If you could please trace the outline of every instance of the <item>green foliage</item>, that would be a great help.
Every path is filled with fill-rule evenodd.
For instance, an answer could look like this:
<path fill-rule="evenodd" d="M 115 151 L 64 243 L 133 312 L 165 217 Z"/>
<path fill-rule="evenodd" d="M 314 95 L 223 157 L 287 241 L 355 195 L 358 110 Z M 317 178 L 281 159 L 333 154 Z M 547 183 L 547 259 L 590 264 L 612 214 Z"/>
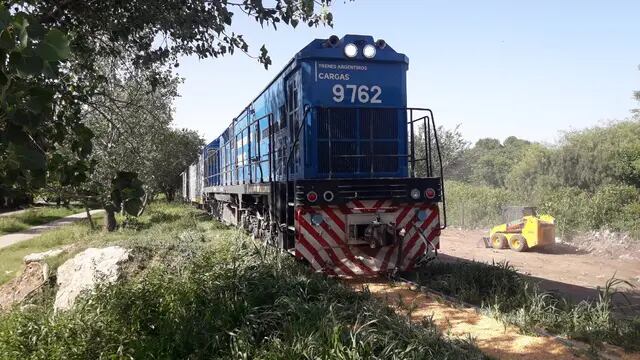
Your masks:
<path fill-rule="evenodd" d="M 289 256 L 253 243 L 235 230 L 223 229 L 220 224 L 196 216 L 194 211 L 180 205 L 155 205 L 141 220 L 152 227 L 140 231 L 97 235 L 112 243 L 123 242 L 134 246 L 134 258 L 154 256 L 153 266 L 113 286 L 99 288 L 96 294 L 87 297 L 71 311 L 53 314 L 50 297 L 37 301 L 38 306 L 25 311 L 16 310 L 0 316 L 0 353 L 7 359 L 38 359 L 45 358 L 92 359 L 96 358 L 259 359 L 463 359 L 485 358 L 482 354 L 467 342 L 447 339 L 429 322 L 417 327 L 366 293 L 355 293 L 337 281 L 312 272 Z"/>
<path fill-rule="evenodd" d="M 502 212 L 502 208 L 506 206 L 520 204 L 523 200 L 522 195 L 503 188 L 497 188 L 481 185 L 472 185 L 467 183 L 455 181 L 446 181 L 445 186 L 447 205 L 447 218 L 449 223 L 455 226 L 468 227 L 486 227 L 495 225 L 503 222 Z"/>
<path fill-rule="evenodd" d="M 127 172 L 121 171 L 116 174 L 111 183 L 110 203 L 106 206 L 113 208 L 113 211 L 119 211 L 121 208 L 126 213 L 133 216 L 138 216 L 143 206 L 143 202 L 142 198 L 145 196 L 145 192 L 142 186 L 142 182 L 138 178 L 138 174 L 134 172 Z"/>
<path fill-rule="evenodd" d="M 68 37 L 55 27 L 44 26 L 38 18 L 24 12 L 11 11 L 4 5 L 0 5 L 0 57 L 5 59 L 0 67 L 0 192 L 22 191 L 44 186 L 47 172 L 65 171 L 69 167 L 77 166 L 91 150 L 91 133 L 81 122 L 73 108 L 77 105 L 71 91 L 64 87 L 65 67 L 70 56 L 70 43 Z M 83 180 L 82 175 L 74 172 L 64 179 L 66 184 L 77 183 Z M 68 137 L 72 139 L 69 143 L 71 152 L 63 155 L 58 151 Z"/>
<path fill-rule="evenodd" d="M 439 147 L 441 151 L 443 172 L 449 176 L 455 176 L 460 177 L 464 176 L 464 172 L 465 166 L 464 161 L 465 159 L 464 154 L 468 151 L 469 143 L 463 137 L 458 125 L 453 130 L 449 130 L 440 125 L 437 129 L 437 133 L 439 141 Z M 424 127 L 419 126 L 416 131 L 417 135 L 416 152 L 416 159 L 422 159 L 426 158 L 426 153 L 424 137 Z M 426 176 L 426 162 L 421 162 L 416 163 L 416 172 L 417 176 Z M 438 159 L 434 156 L 435 151 L 432 151 L 432 160 L 436 174 L 439 172 L 438 165 Z M 436 144 L 432 141 L 431 145 L 432 149 L 436 149 Z"/>
<path fill-rule="evenodd" d="M 606 127 L 596 127 L 566 134 L 554 156 L 553 166 L 550 170 L 556 175 L 563 185 L 575 187 L 588 191 L 593 191 L 603 185 L 609 184 L 622 183 L 638 187 L 640 184 L 637 180 L 640 176 L 638 171 L 637 162 L 640 157 L 640 121 L 625 121 L 624 122 L 614 123 Z"/>
<path fill-rule="evenodd" d="M 502 145 L 497 139 L 480 139 L 471 150 L 467 153 L 466 160 L 470 165 L 470 180 L 475 183 L 485 185 L 497 187 L 504 187 L 509 177 L 509 170 L 523 158 L 527 148 L 531 144 L 527 141 L 512 137 L 508 137 Z"/>
<path fill-rule="evenodd" d="M 176 192 L 182 184 L 182 180 L 179 174 L 190 165 L 197 160 L 198 154 L 202 148 L 203 144 L 203 139 L 194 131 L 183 129 L 169 129 L 158 141 L 159 145 L 157 149 L 153 154 L 154 158 L 152 162 L 153 166 L 149 172 L 152 174 L 150 184 L 154 190 L 162 192 L 166 197 L 167 201 L 173 201 Z M 157 165 L 162 163 L 162 167 Z"/>
<path fill-rule="evenodd" d="M 541 212 L 552 214 L 557 220 L 558 235 L 567 238 L 578 231 L 608 229 L 640 234 L 640 221 L 637 216 L 640 205 L 640 121 L 622 121 L 603 127 L 598 127 L 567 133 L 557 146 L 551 147 L 510 137 L 502 143 L 495 139 L 481 139 L 463 155 L 466 169 L 450 174 L 445 173 L 445 178 L 459 181 L 449 181 L 447 187 L 448 215 L 454 225 L 471 227 L 496 225 L 501 222 L 500 207 L 508 205 L 526 205 L 537 206 Z"/>
<path fill-rule="evenodd" d="M 127 2 L 108 0 L 93 4 L 75 1 L 47 1 L 9 0 L 0 7 L 0 56 L 4 59 L 0 75 L 0 195 L 18 198 L 46 186 L 54 189 L 50 192 L 67 192 L 74 196 L 85 198 L 99 192 L 102 197 L 108 194 L 108 181 L 103 181 L 100 189 L 92 184 L 79 189 L 89 178 L 88 174 L 99 166 L 110 166 L 86 160 L 96 142 L 91 141 L 94 133 L 83 123 L 89 109 L 108 117 L 122 109 L 130 112 L 141 111 L 138 102 L 131 103 L 119 101 L 109 103 L 109 109 L 98 105 L 109 88 L 111 76 L 126 74 L 141 80 L 152 89 L 170 87 L 175 80 L 174 66 L 178 66 L 180 57 L 194 55 L 203 58 L 225 56 L 238 51 L 249 54 L 249 46 L 242 34 L 234 32 L 231 26 L 235 12 L 240 12 L 262 25 L 271 26 L 281 23 L 294 27 L 301 23 L 312 26 L 332 23 L 332 16 L 328 9 L 329 1 L 278 0 L 265 7 L 261 1 L 244 0 L 237 2 L 193 0 L 165 0 L 160 7 L 152 0 Z M 271 63 L 266 47 L 262 46 L 256 59 L 266 67 Z M 114 125 L 119 132 L 131 130 Z M 101 178 L 110 179 L 113 173 Z M 113 66 L 104 67 L 105 61 Z"/>
<path fill-rule="evenodd" d="M 621 318 L 616 314 L 613 298 L 619 291 L 615 288 L 631 286 L 627 282 L 616 279 L 609 279 L 597 300 L 575 303 L 567 299 L 542 291 L 521 275 L 509 263 L 487 264 L 476 262 L 462 262 L 452 263 L 434 262 L 420 268 L 416 275 L 418 283 L 456 298 L 465 302 L 480 306 L 502 321 L 516 325 L 525 331 L 534 331 L 541 328 L 556 334 L 598 345 L 605 342 L 621 346 L 628 350 L 639 351 L 640 347 L 637 340 L 640 335 L 640 317 L 630 318 Z"/>

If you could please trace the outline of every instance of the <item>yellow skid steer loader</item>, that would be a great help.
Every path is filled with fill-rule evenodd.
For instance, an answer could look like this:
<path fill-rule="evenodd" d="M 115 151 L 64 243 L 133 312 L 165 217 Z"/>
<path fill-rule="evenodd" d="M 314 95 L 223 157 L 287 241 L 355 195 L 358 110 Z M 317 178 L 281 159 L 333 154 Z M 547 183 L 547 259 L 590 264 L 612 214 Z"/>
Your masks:
<path fill-rule="evenodd" d="M 551 247 L 555 242 L 555 218 L 549 215 L 538 215 L 535 207 L 512 206 L 503 209 L 503 215 L 505 218 L 505 223 L 493 227 L 490 231 L 489 238 L 484 238 L 486 246 L 500 249 L 509 248 L 519 252 L 536 247 Z"/>

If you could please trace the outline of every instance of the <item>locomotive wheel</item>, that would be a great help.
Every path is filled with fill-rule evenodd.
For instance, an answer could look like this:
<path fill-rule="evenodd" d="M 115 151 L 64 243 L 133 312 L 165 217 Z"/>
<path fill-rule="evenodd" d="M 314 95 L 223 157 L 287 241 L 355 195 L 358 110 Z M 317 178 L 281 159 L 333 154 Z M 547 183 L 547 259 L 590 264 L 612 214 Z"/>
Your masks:
<path fill-rule="evenodd" d="M 509 247 L 513 250 L 518 252 L 522 252 L 528 248 L 527 246 L 526 239 L 521 235 L 513 235 L 509 240 Z"/>
<path fill-rule="evenodd" d="M 503 249 L 507 247 L 507 240 L 505 235 L 504 234 L 496 233 L 491 236 L 491 244 L 494 249 Z"/>

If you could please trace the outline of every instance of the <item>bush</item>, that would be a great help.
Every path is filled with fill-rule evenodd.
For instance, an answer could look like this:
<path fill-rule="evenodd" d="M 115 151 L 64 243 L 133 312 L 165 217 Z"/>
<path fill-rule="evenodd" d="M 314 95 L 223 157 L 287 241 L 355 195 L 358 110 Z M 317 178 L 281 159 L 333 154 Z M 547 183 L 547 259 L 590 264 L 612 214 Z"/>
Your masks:
<path fill-rule="evenodd" d="M 581 231 L 608 229 L 618 231 L 625 231 L 636 232 L 640 230 L 640 191 L 634 187 L 623 185 L 604 185 L 591 195 L 577 188 L 562 187 L 547 191 L 542 196 L 540 209 L 556 217 L 558 233 L 561 237 L 570 237 L 574 232 Z"/>
<path fill-rule="evenodd" d="M 541 184 L 527 193 L 512 191 L 505 188 L 496 188 L 485 186 L 479 186 L 457 181 L 448 181 L 445 185 L 448 221 L 451 225 L 469 228 L 490 227 L 503 223 L 502 208 L 511 205 L 523 205 L 536 206 L 539 213 L 549 214 L 556 217 L 557 235 L 563 238 L 571 238 L 576 232 L 606 229 L 630 232 L 640 239 L 640 189 L 626 185 L 604 185 L 592 194 L 575 187 L 555 187 Z"/>
<path fill-rule="evenodd" d="M 520 195 L 503 188 L 495 188 L 487 186 L 480 186 L 454 181 L 448 181 L 445 185 L 445 190 L 447 210 L 447 217 L 448 221 L 451 225 L 470 228 L 493 226 L 503 222 L 502 209 L 504 206 L 521 204 L 522 200 Z"/>

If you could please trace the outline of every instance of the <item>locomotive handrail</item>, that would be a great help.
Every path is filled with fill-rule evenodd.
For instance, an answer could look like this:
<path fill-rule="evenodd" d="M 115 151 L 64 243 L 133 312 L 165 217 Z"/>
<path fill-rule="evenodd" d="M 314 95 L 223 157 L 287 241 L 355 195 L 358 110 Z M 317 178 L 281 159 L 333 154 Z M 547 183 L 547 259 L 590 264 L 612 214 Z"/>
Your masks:
<path fill-rule="evenodd" d="M 431 120 L 433 128 L 434 136 L 438 155 L 440 171 L 441 193 L 442 199 L 443 215 L 444 225 L 440 226 L 440 230 L 446 229 L 447 225 L 446 204 L 445 195 L 444 178 L 443 173 L 443 169 L 442 158 L 440 150 L 439 142 L 437 134 L 437 130 L 435 125 L 435 121 L 432 110 L 428 110 L 431 116 Z"/>
<path fill-rule="evenodd" d="M 299 136 L 301 131 L 304 126 L 306 118 L 311 108 L 312 107 L 308 104 L 304 106 L 304 112 L 301 120 L 295 135 L 294 141 L 288 154 L 287 159 L 285 170 L 285 176 L 287 183 L 289 180 L 289 169 L 290 161 L 296 146 L 299 140 Z"/>
<path fill-rule="evenodd" d="M 404 154 L 342 154 L 336 155 L 332 154 L 331 147 L 333 141 L 330 131 L 328 140 L 329 144 L 329 178 L 332 178 L 334 172 L 332 159 L 337 159 L 341 158 L 348 159 L 371 158 L 372 169 L 373 167 L 373 159 L 378 158 L 408 158 L 410 162 L 411 177 L 416 177 L 416 164 L 419 162 L 425 162 L 425 172 L 427 177 L 434 177 L 434 172 L 433 151 L 437 151 L 437 156 L 439 171 L 438 177 L 440 182 L 442 197 L 443 225 L 439 227 L 441 231 L 447 227 L 446 204 L 445 196 L 444 175 L 441 150 L 436 126 L 434 116 L 432 110 L 428 108 L 408 107 L 376 107 L 376 109 L 406 111 L 408 116 L 407 122 L 409 129 L 407 129 L 410 136 L 410 142 L 408 145 L 408 153 Z M 416 158 L 416 134 L 413 124 L 422 122 L 424 135 L 424 145 L 425 154 L 424 158 Z M 317 106 L 313 109 L 334 109 L 343 107 L 327 107 Z M 347 109 L 370 109 L 362 107 L 350 107 Z M 416 112 L 421 116 L 414 118 Z M 427 112 L 425 116 L 418 112 Z"/>

